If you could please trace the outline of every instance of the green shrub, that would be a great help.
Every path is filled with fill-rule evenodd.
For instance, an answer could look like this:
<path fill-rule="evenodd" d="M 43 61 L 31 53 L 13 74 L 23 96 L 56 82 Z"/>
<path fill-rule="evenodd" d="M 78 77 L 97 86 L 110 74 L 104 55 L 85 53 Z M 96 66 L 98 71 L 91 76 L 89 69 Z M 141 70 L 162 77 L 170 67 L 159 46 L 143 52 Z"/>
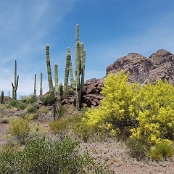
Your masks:
<path fill-rule="evenodd" d="M 17 118 L 12 120 L 11 119 L 10 124 L 8 129 L 8 133 L 18 141 L 22 144 L 25 143 L 25 142 L 29 135 L 30 129 L 28 121 L 21 118 Z"/>
<path fill-rule="evenodd" d="M 51 96 L 47 96 L 41 99 L 41 101 L 44 103 L 42 104 L 47 106 L 49 103 L 50 105 L 55 103 L 55 99 L 54 96 L 50 95 Z"/>
<path fill-rule="evenodd" d="M 51 129 L 52 130 L 53 130 L 55 134 L 60 134 L 58 135 L 63 134 L 67 133 L 67 128 L 68 130 L 67 126 L 68 127 L 70 123 L 68 120 L 68 118 L 65 118 L 63 117 L 58 120 L 54 122 L 50 122 L 49 125 Z"/>
<path fill-rule="evenodd" d="M 33 94 L 32 95 L 21 97 L 21 101 L 24 103 L 28 104 L 32 104 L 37 101 L 37 96 Z"/>
<path fill-rule="evenodd" d="M 19 101 L 17 100 L 11 100 L 10 103 L 10 105 L 14 107 L 18 107 L 19 105 Z"/>
<path fill-rule="evenodd" d="M 155 160 L 156 161 L 162 160 L 161 159 L 162 157 L 166 158 L 171 157 L 174 153 L 174 148 L 172 146 L 165 143 L 158 143 L 160 144 L 156 144 L 154 148 L 150 149 L 150 154 L 151 158 Z"/>
<path fill-rule="evenodd" d="M 151 146 L 151 142 L 150 144 L 147 140 L 146 142 L 146 139 L 142 139 L 128 138 L 126 141 L 126 145 L 127 145 L 130 151 L 130 156 L 137 159 L 137 160 L 141 160 L 145 158 L 148 154 L 149 150 Z"/>
<path fill-rule="evenodd" d="M 80 115 L 65 116 L 61 118 L 54 122 L 50 122 L 49 125 L 51 129 L 52 130 L 53 130 L 55 134 L 59 135 L 61 137 L 65 136 L 70 130 L 72 131 L 70 132 L 76 135 L 82 140 L 86 143 L 92 131 L 92 129 L 82 121 L 83 119 L 83 115 L 79 114 Z"/>
<path fill-rule="evenodd" d="M 81 139 L 85 142 L 87 142 L 89 138 L 91 133 L 92 133 L 92 128 L 88 128 L 90 127 L 81 121 L 78 122 L 73 125 L 73 132 Z"/>
<path fill-rule="evenodd" d="M 41 106 L 39 109 L 39 113 L 47 113 L 48 112 L 48 108 L 45 106 Z"/>
<path fill-rule="evenodd" d="M 28 108 L 27 112 L 30 113 L 36 113 L 37 109 L 38 108 L 31 106 L 33 107 Z"/>
<path fill-rule="evenodd" d="M 39 115 L 38 113 L 28 113 L 26 114 L 25 114 L 23 118 L 30 121 L 30 120 L 34 120 L 38 119 Z"/>
<path fill-rule="evenodd" d="M 24 110 L 27 106 L 27 105 L 23 103 L 19 103 L 18 107 L 19 109 Z"/>
<path fill-rule="evenodd" d="M 54 142 L 48 141 L 44 138 L 36 138 L 27 143 L 23 151 L 19 151 L 8 148 L 0 153 L 0 173 L 13 173 L 24 174 L 22 173 L 29 174 L 48 174 L 46 173 L 53 174 L 75 174 L 101 173 L 105 174 L 109 173 L 101 166 L 95 164 L 88 154 L 78 155 L 77 149 L 78 147 L 78 143 L 73 141 L 69 138 L 66 138 L 62 141 L 58 142 Z"/>

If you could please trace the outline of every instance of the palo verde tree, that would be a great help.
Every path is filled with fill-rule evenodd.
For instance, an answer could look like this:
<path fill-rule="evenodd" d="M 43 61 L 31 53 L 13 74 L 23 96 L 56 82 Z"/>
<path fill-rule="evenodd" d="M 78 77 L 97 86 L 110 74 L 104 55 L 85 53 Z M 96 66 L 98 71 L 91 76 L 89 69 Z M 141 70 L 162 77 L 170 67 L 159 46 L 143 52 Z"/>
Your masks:
<path fill-rule="evenodd" d="M 136 106 L 138 110 L 137 115 L 137 120 L 139 124 L 138 127 L 131 129 L 132 134 L 130 138 L 141 139 L 147 138 L 146 139 L 153 144 L 156 144 L 162 142 L 168 143 L 170 144 L 172 139 L 173 141 L 174 139 L 174 87 L 166 81 L 158 80 L 154 85 L 150 84 L 150 83 L 141 87 L 138 94 L 136 95 L 135 99 L 137 103 Z"/>
<path fill-rule="evenodd" d="M 138 84 L 134 84 L 128 83 L 127 82 L 129 74 L 128 72 L 126 75 L 124 71 L 121 71 L 117 74 L 112 74 L 112 73 L 107 76 L 104 81 L 104 86 L 102 89 L 102 93 L 105 97 L 104 98 L 101 102 L 98 108 L 95 109 L 91 108 L 86 112 L 86 120 L 84 119 L 85 122 L 91 127 L 99 131 L 104 130 L 108 131 L 109 133 L 113 135 L 121 132 L 124 128 L 124 127 L 128 127 L 133 126 L 137 124 L 136 117 L 137 119 L 135 103 L 134 98 L 138 92 Z"/>

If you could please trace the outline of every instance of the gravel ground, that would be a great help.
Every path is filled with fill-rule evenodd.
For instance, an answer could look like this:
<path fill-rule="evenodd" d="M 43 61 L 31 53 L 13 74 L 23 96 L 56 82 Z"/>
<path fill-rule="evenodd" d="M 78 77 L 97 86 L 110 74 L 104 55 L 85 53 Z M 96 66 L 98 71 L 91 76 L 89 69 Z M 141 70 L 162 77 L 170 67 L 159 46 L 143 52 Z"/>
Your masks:
<path fill-rule="evenodd" d="M 107 142 L 96 142 L 84 143 L 80 143 L 79 153 L 83 155 L 84 151 L 88 151 L 89 155 L 94 158 L 97 163 L 101 163 L 107 165 L 110 170 L 113 171 L 113 174 L 174 174 L 174 156 L 166 161 L 166 160 L 156 163 L 158 162 L 152 161 L 137 161 L 129 156 L 129 148 L 128 150 L 124 143 L 115 141 L 109 141 Z M 2 146 L 2 145 L 6 143 L 5 137 L 5 133 L 8 128 L 8 124 L 0 124 L 0 150 Z M 49 128 L 47 124 L 42 125 L 48 130 L 50 129 Z M 49 130 L 48 133 L 49 131 L 49 136 L 53 136 L 50 132 Z"/>
<path fill-rule="evenodd" d="M 132 159 L 129 155 L 129 151 L 123 142 L 109 142 L 81 143 L 80 146 L 80 152 L 83 153 L 86 149 L 90 155 L 96 159 L 96 162 L 106 164 L 111 171 L 115 174 L 174 174 L 174 157 L 165 161 L 164 160 L 160 162 L 150 161 L 138 161 L 133 158 Z"/>

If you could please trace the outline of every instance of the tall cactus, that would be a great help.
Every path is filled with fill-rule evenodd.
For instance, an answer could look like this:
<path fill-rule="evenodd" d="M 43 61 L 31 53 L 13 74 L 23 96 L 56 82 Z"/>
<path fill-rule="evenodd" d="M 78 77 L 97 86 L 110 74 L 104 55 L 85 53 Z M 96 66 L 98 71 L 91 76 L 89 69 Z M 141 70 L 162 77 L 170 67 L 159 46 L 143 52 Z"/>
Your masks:
<path fill-rule="evenodd" d="M 42 81 L 42 71 L 40 74 L 40 94 L 41 96 L 43 92 Z"/>
<path fill-rule="evenodd" d="M 68 49 L 66 57 L 65 77 L 64 80 L 64 92 L 65 94 L 67 90 L 68 80 L 69 75 L 70 73 L 70 78 L 71 86 L 76 89 L 76 107 L 78 110 L 81 109 L 82 105 L 81 98 L 81 94 L 84 87 L 84 80 L 85 70 L 86 54 L 86 50 L 84 49 L 84 45 L 83 41 L 81 44 L 79 41 L 79 27 L 80 26 L 76 25 L 76 52 L 75 69 L 75 80 L 73 79 L 72 66 L 70 50 L 68 47 Z"/>
<path fill-rule="evenodd" d="M 46 59 L 47 71 L 48 77 L 49 91 L 51 92 L 53 89 L 52 75 L 51 70 L 50 60 L 49 51 L 49 46 L 47 43 L 46 48 Z"/>
<path fill-rule="evenodd" d="M 78 110 L 81 109 L 82 105 L 81 98 L 82 97 L 81 94 L 84 87 L 84 80 L 85 68 L 86 54 L 86 50 L 84 50 L 84 45 L 83 41 L 81 44 L 79 41 L 79 27 L 80 26 L 76 25 L 76 68 L 75 72 L 76 78 L 76 107 Z"/>
<path fill-rule="evenodd" d="M 74 81 L 73 76 L 72 65 L 71 56 L 70 49 L 69 46 L 67 50 L 66 61 L 65 71 L 64 86 L 64 92 L 65 96 L 67 92 L 68 80 L 70 74 L 70 82 L 72 87 L 74 87 Z"/>
<path fill-rule="evenodd" d="M 15 101 L 17 98 L 17 90 L 18 86 L 19 74 L 17 77 L 17 62 L 15 59 L 14 70 L 14 84 L 13 82 L 11 83 L 12 87 L 12 97 Z"/>
<path fill-rule="evenodd" d="M 34 80 L 34 94 L 36 97 L 36 75 L 35 73 Z"/>
<path fill-rule="evenodd" d="M 53 109 L 53 114 L 54 120 L 59 119 L 61 116 L 61 106 L 62 108 L 61 104 L 61 100 L 59 88 L 58 81 L 58 64 L 55 64 L 54 67 L 54 74 L 55 86 L 53 96 L 54 94 L 55 101 Z"/>
<path fill-rule="evenodd" d="M 5 103 L 4 96 L 4 91 L 1 91 L 1 104 L 4 104 Z"/>
<path fill-rule="evenodd" d="M 55 86 L 55 97 L 58 97 L 58 92 L 59 94 L 58 87 L 58 64 L 55 64 L 54 67 L 54 72 Z"/>

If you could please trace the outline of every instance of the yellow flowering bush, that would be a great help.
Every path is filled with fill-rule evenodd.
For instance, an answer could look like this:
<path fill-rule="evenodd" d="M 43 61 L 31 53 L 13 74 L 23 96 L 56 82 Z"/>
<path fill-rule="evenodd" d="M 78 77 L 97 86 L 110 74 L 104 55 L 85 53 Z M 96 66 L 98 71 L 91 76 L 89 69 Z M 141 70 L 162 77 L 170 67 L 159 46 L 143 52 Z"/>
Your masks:
<path fill-rule="evenodd" d="M 124 71 L 121 71 L 117 74 L 112 74 L 112 73 L 107 76 L 104 81 L 104 86 L 102 89 L 102 93 L 105 97 L 101 102 L 99 107 L 96 109 L 89 109 L 86 113 L 86 122 L 91 126 L 98 130 L 104 129 L 109 132 L 110 135 L 115 135 L 124 129 L 124 127 L 128 127 L 136 124 L 137 123 L 136 118 L 137 117 L 136 112 L 138 111 L 136 107 L 136 97 L 138 90 L 138 84 L 132 84 L 127 82 L 129 74 L 128 72 L 126 75 Z"/>
<path fill-rule="evenodd" d="M 85 119 L 83 121 L 88 125 L 92 127 L 97 131 L 105 130 L 110 134 L 114 135 L 124 131 L 125 127 L 129 127 L 130 132 L 131 136 L 129 137 L 136 140 L 145 139 L 151 143 L 156 144 L 162 142 L 166 142 L 171 144 L 174 137 L 174 87 L 166 81 L 159 80 L 154 84 L 147 84 L 140 86 L 135 83 L 128 83 L 128 79 L 129 73 L 125 73 L 124 71 L 121 71 L 117 74 L 110 74 L 105 78 L 104 82 L 104 86 L 102 89 L 102 93 L 105 97 L 101 102 L 99 107 L 95 109 L 92 108 L 87 111 Z"/>
<path fill-rule="evenodd" d="M 153 142 L 151 143 L 156 144 L 164 141 L 169 143 L 170 144 L 173 142 L 169 141 L 174 139 L 174 87 L 166 82 L 167 81 L 158 80 L 155 85 L 149 84 L 145 85 L 140 88 L 139 92 L 136 97 L 137 97 L 137 101 L 138 115 L 137 120 L 139 124 L 137 128 L 136 127 L 132 129 L 131 130 L 132 135 L 131 136 L 132 138 L 136 138 L 138 139 L 146 137 L 148 138 L 148 141 Z"/>

